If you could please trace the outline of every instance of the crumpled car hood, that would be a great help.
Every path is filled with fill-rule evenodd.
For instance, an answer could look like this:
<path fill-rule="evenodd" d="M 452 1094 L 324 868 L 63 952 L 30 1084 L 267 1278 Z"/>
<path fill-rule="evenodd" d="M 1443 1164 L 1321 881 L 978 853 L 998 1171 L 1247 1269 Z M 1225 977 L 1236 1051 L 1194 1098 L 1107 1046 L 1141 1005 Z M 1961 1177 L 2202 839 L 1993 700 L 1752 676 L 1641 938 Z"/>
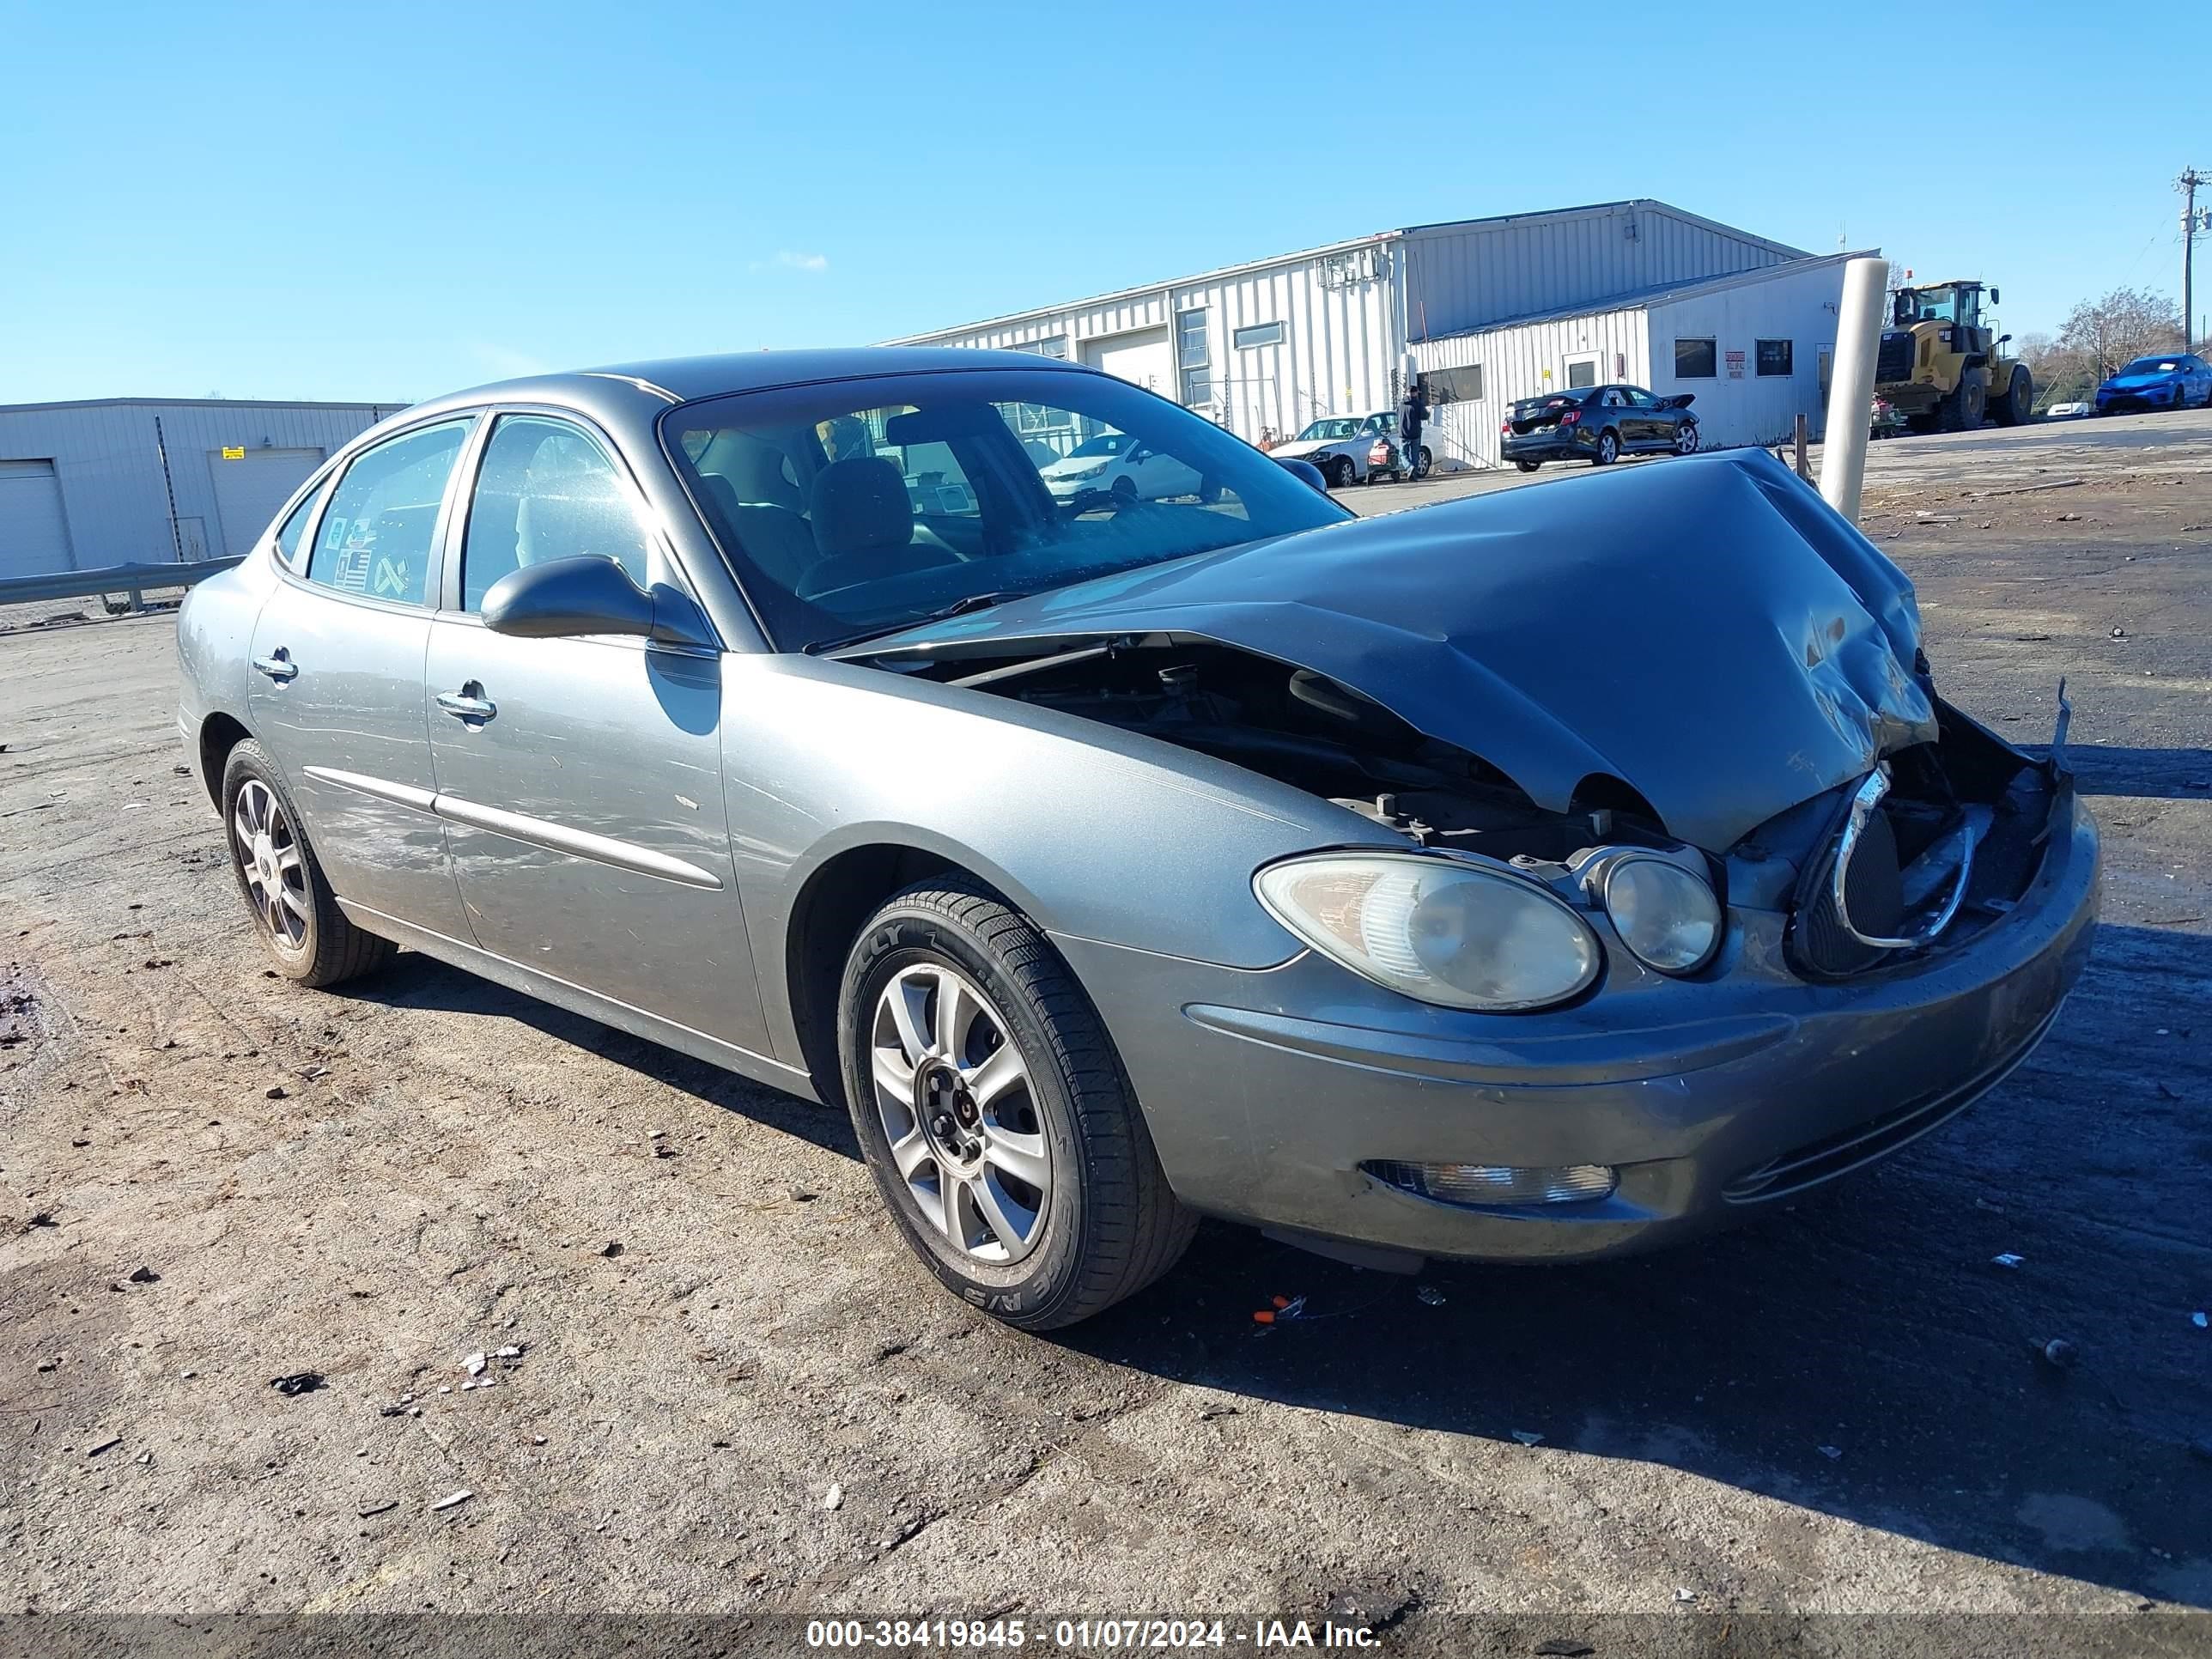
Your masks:
<path fill-rule="evenodd" d="M 1355 441 L 1350 439 L 1297 441 L 1277 445 L 1269 453 L 1275 459 L 1309 459 L 1313 455 L 1339 446 L 1348 446 Z"/>
<path fill-rule="evenodd" d="M 1937 736 L 1932 690 L 1919 672 L 1919 620 L 1910 581 L 1857 532 L 1765 450 L 1741 450 L 1631 468 L 1334 526 L 1075 585 L 878 639 L 848 654 L 1005 655 L 1008 646 L 1163 632 L 1215 641 L 1319 672 L 1389 708 L 1420 732 L 1474 753 L 1506 774 L 1541 807 L 1563 811 L 1593 774 L 1625 780 L 1683 841 L 1718 854 L 1774 815 L 1871 769 L 1880 756 Z"/>

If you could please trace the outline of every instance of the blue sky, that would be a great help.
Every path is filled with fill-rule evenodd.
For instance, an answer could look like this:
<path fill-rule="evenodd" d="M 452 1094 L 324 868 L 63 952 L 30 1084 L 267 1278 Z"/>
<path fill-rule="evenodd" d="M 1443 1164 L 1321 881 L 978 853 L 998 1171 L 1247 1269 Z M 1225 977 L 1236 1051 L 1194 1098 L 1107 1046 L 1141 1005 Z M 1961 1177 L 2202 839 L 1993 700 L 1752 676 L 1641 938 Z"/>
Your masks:
<path fill-rule="evenodd" d="M 0 71 L 0 403 L 131 394 L 397 400 L 528 370 L 708 351 L 866 342 L 1407 224 L 1645 195 L 1814 251 L 1875 244 L 1925 276 L 1978 272 L 2001 283 L 2008 328 L 2051 328 L 2078 297 L 2126 284 L 2179 294 L 2179 199 L 2169 185 L 2185 161 L 2212 171 L 2212 96 L 2158 66 L 2207 28 L 2202 7 L 2053 4 L 1788 7 L 1389 4 L 754 4 L 84 5 L 11 8 Z"/>

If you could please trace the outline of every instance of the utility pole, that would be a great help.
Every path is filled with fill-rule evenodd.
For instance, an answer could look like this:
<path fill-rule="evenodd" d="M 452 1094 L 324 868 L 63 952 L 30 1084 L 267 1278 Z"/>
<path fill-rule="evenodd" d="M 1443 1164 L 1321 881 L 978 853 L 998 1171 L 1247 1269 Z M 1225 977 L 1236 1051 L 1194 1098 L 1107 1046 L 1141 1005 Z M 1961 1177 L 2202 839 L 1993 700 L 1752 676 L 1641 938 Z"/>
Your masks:
<path fill-rule="evenodd" d="M 2181 224 L 2184 253 L 2182 300 L 2182 318 L 2184 325 L 2183 351 L 2193 350 L 2193 241 L 2197 232 L 2212 219 L 2212 210 L 2201 216 L 2194 204 L 2197 186 L 2209 181 L 2191 167 L 2187 167 L 2175 182 L 2175 187 L 2185 197 Z"/>

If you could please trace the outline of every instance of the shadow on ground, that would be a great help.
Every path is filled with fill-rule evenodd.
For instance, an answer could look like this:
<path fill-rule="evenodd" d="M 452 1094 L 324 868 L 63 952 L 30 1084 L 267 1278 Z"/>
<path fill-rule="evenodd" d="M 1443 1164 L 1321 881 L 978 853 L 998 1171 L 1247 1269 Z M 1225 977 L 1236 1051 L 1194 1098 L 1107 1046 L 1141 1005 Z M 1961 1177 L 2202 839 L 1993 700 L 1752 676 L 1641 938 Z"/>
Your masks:
<path fill-rule="evenodd" d="M 2212 1468 L 2191 1444 L 2212 1434 L 2212 1337 L 2189 1319 L 2212 1299 L 2212 937 L 2105 925 L 2084 981 L 2044 1047 L 1993 1096 L 1896 1158 L 1702 1243 L 1616 1263 L 1550 1270 L 1435 1264 L 1417 1280 L 1349 1269 L 1226 1224 L 1208 1223 L 1181 1268 L 1146 1295 L 1054 1340 L 1103 1363 L 1255 1398 L 1506 1442 L 1523 1433 L 1589 1455 L 1659 1463 L 1941 1547 L 2188 1604 L 2212 1607 Z M 759 1088 L 715 1068 L 420 957 L 352 991 L 386 1005 L 503 1015 L 848 1157 L 859 1155 L 844 1115 Z M 1305 1297 L 1304 1316 L 1264 1328 L 1248 1319 L 1276 1295 Z M 2062 1371 L 2039 1355 L 2054 1337 L 2075 1345 L 2079 1364 Z"/>
<path fill-rule="evenodd" d="M 654 1042 L 629 1035 L 426 957 L 408 951 L 388 969 L 368 979 L 337 988 L 336 994 L 395 1008 L 463 1012 L 514 1019 L 551 1037 L 600 1055 L 641 1074 L 856 1161 L 861 1156 L 847 1115 L 757 1084 Z"/>

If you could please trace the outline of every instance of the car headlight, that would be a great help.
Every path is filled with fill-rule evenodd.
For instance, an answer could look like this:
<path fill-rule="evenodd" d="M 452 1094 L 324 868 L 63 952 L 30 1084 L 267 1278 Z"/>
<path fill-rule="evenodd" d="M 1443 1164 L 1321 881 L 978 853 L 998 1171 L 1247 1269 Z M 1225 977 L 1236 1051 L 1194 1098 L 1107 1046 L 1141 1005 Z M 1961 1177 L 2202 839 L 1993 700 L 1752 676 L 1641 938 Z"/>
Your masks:
<path fill-rule="evenodd" d="M 1621 939 L 1637 957 L 1652 968 L 1674 975 L 1694 971 L 1710 960 L 1722 937 L 1722 917 L 1718 902 L 1707 883 L 1677 864 L 1659 858 L 1632 855 L 1611 861 L 1602 876 L 1602 902 Z"/>
<path fill-rule="evenodd" d="M 1062 473 L 1059 476 L 1066 481 L 1075 482 L 1091 480 L 1102 477 L 1106 471 L 1108 464 L 1103 462 L 1085 468 Z"/>
<path fill-rule="evenodd" d="M 1536 884 L 1505 872 L 1443 859 L 1400 854 L 1345 853 L 1304 856 L 1266 867 L 1255 877 L 1255 891 L 1272 915 L 1301 940 L 1374 982 L 1425 1002 L 1464 1009 L 1508 1012 L 1543 1007 L 1568 1000 L 1585 989 L 1599 973 L 1602 954 L 1595 935 L 1570 907 Z"/>

